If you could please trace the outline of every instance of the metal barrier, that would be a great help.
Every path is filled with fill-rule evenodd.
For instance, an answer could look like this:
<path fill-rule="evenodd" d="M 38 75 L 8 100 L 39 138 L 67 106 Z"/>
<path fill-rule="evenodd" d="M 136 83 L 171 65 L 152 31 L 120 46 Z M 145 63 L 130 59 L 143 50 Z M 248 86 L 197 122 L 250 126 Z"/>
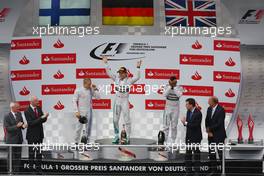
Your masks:
<path fill-rule="evenodd" d="M 13 160 L 12 155 L 12 147 L 44 147 L 43 152 L 45 148 L 46 147 L 55 146 L 53 145 L 48 146 L 45 144 L 0 144 L 0 148 L 8 148 L 8 172 L 9 174 L 13 174 L 14 170 L 13 171 L 14 168 L 12 160 Z M 164 145 L 98 145 L 99 148 L 117 148 L 121 147 L 138 148 L 142 148 L 163 149 L 168 148 L 166 149 L 171 149 L 172 146 Z M 232 145 L 231 148 L 231 150 L 235 150 L 238 149 L 242 151 L 257 150 L 264 150 L 264 145 L 255 146 L 253 145 L 250 146 L 246 145 L 245 146 L 241 145 L 237 146 L 236 145 Z M 227 160 L 226 155 L 226 151 L 227 153 L 229 149 L 230 150 L 230 146 L 227 147 L 227 145 L 223 145 L 223 150 L 221 168 L 221 175 L 226 175 L 226 162 Z M 69 144 L 69 147 L 73 147 L 74 146 L 73 144 Z M 260 156 L 261 158 L 264 156 Z M 155 163 L 155 161 L 152 162 Z"/>

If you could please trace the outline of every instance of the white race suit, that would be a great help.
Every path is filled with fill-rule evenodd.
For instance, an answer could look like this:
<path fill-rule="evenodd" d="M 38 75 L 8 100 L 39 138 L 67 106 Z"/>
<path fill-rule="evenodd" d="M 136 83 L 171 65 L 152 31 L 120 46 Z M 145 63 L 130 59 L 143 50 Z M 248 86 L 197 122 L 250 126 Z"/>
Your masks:
<path fill-rule="evenodd" d="M 131 77 L 126 77 L 126 78 L 122 80 L 120 79 L 118 74 L 113 74 L 108 64 L 105 65 L 106 71 L 109 77 L 114 81 L 115 97 L 113 108 L 113 118 L 114 132 L 116 137 L 120 136 L 119 135 L 119 122 L 121 114 L 122 113 L 124 119 L 127 136 L 128 140 L 130 138 L 131 130 L 131 124 L 129 108 L 129 96 L 130 86 L 140 79 L 140 70 L 138 67 L 136 73 L 134 77 L 130 78 Z"/>
<path fill-rule="evenodd" d="M 75 138 L 75 142 L 78 143 L 80 142 L 82 130 L 85 125 L 85 128 L 86 134 L 88 141 L 89 139 L 91 134 L 92 122 L 92 99 L 93 97 L 97 99 L 101 98 L 100 97 L 99 92 L 98 90 L 88 89 L 87 89 L 83 87 L 82 88 L 76 89 L 74 93 L 73 100 L 73 104 L 74 112 L 80 112 L 80 115 L 83 116 L 87 117 L 87 123 L 85 124 L 78 122 L 76 126 Z"/>
<path fill-rule="evenodd" d="M 177 129 L 179 114 L 179 109 L 180 103 L 179 105 L 179 100 L 182 95 L 183 91 L 183 88 L 180 86 L 172 87 L 168 85 L 167 87 L 166 85 L 163 95 L 165 96 L 166 100 L 165 108 L 163 116 L 163 130 L 165 134 L 165 141 L 167 142 L 169 141 L 168 138 L 170 128 L 171 126 L 171 137 L 172 141 L 170 142 L 175 142 L 177 135 Z"/>

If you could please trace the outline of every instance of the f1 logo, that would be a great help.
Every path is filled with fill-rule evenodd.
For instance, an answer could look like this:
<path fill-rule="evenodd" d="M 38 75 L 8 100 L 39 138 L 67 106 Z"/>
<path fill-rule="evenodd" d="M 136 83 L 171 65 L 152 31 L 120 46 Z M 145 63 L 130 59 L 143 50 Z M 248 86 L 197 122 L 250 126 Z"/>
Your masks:
<path fill-rule="evenodd" d="M 258 24 L 260 23 L 262 18 L 264 14 L 264 9 L 251 9 L 253 10 L 248 10 L 241 19 L 239 23 L 242 24 Z"/>
<path fill-rule="evenodd" d="M 123 50 L 125 46 L 125 43 L 109 43 L 105 48 L 102 53 L 102 55 L 113 56 L 116 54 L 122 53 Z"/>

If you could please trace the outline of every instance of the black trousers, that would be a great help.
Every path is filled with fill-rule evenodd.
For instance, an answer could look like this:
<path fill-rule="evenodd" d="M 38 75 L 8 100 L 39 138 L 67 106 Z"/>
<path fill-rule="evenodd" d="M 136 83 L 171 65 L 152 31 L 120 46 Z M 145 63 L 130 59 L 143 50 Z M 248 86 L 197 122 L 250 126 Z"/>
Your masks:
<path fill-rule="evenodd" d="M 224 140 L 223 142 L 219 141 L 216 142 L 212 139 L 214 138 L 208 138 L 209 146 L 209 154 L 210 164 L 210 168 L 211 172 L 218 172 L 217 167 L 217 165 L 222 165 L 222 162 L 223 150 L 219 150 L 219 145 L 224 144 Z M 216 153 L 217 151 L 219 158 L 219 160 L 217 160 Z M 221 172 L 221 171 L 222 170 L 218 171 Z"/>
<path fill-rule="evenodd" d="M 20 169 L 21 154 L 22 148 L 20 147 L 12 147 L 12 169 L 13 173 L 19 173 Z M 9 154 L 10 156 L 10 153 Z"/>
<path fill-rule="evenodd" d="M 190 145 L 186 147 L 185 163 L 186 169 L 186 173 L 188 173 L 188 174 L 192 173 L 192 167 L 194 167 L 194 171 L 195 173 L 199 173 L 200 171 L 200 150 L 199 145 L 200 143 L 192 143 L 188 142 L 185 144 Z M 189 146 L 192 144 L 194 146 Z M 194 158 L 194 163 L 193 161 Z M 196 144 L 196 146 L 194 145 Z"/>
<path fill-rule="evenodd" d="M 29 158 L 31 167 L 33 167 L 33 169 L 41 170 L 41 164 L 42 158 L 41 147 L 37 146 L 32 146 L 34 147 L 29 147 Z M 36 142 L 30 141 L 28 141 L 28 144 L 41 144 L 42 142 L 42 140 L 38 141 L 34 141 Z M 35 166 L 34 168 L 34 164 L 35 162 Z"/>

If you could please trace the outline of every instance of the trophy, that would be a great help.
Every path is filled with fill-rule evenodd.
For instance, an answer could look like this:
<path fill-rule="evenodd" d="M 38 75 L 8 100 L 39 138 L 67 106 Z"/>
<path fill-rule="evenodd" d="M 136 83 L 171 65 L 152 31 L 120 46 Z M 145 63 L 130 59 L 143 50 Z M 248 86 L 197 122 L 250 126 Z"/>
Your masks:
<path fill-rule="evenodd" d="M 243 143 L 242 128 L 243 130 L 243 122 L 240 117 L 239 114 L 236 121 L 237 122 L 238 134 L 238 142 L 239 144 Z"/>
<path fill-rule="evenodd" d="M 125 129 L 125 125 L 123 123 L 123 128 L 121 132 L 121 134 L 120 141 L 122 145 L 125 145 L 127 142 L 127 134 Z"/>
<path fill-rule="evenodd" d="M 250 113 L 248 120 L 249 135 L 248 142 L 250 144 L 254 143 L 253 133 L 254 127 L 254 121 Z"/>

